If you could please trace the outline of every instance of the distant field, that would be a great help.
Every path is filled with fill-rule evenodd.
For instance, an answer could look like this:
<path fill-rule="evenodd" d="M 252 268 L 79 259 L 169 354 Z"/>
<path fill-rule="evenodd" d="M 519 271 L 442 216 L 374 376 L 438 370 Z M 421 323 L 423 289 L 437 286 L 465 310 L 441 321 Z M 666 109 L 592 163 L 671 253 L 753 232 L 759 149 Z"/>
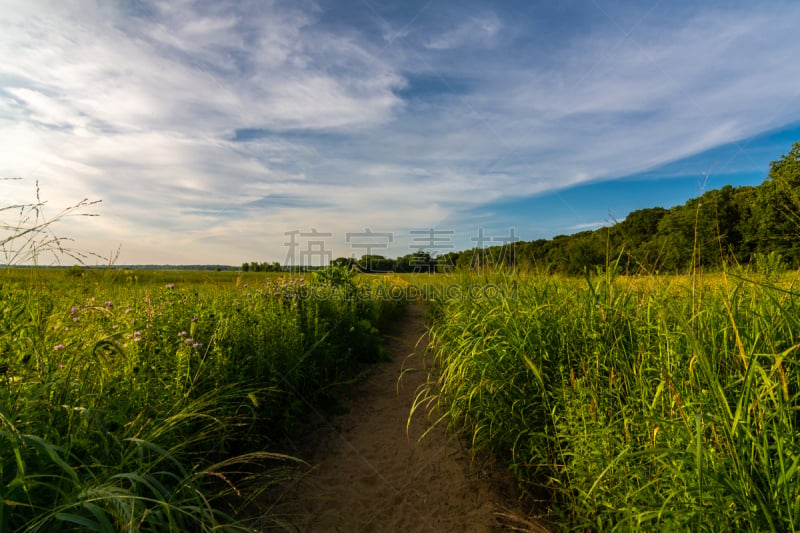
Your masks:
<path fill-rule="evenodd" d="M 125 284 L 154 285 L 173 283 L 224 285 L 235 285 L 237 280 L 247 282 L 254 280 L 259 281 L 283 276 L 302 277 L 302 275 L 276 272 L 251 272 L 200 270 L 174 270 L 102 269 L 74 267 L 60 268 L 34 269 L 26 268 L 9 268 L 4 271 L 3 278 L 8 281 L 29 281 L 33 279 L 56 281 L 65 280 L 102 283 Z"/>

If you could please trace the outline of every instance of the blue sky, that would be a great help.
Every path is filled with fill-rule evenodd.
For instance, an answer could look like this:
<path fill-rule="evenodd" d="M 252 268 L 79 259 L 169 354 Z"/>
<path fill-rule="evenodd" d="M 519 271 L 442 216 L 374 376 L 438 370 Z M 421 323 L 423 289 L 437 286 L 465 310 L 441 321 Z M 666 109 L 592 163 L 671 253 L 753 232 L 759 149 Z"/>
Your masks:
<path fill-rule="evenodd" d="M 512 229 L 524 241 L 598 227 L 639 208 L 680 204 L 706 190 L 726 185 L 755 185 L 763 181 L 769 162 L 782 156 L 800 136 L 800 48 L 796 35 L 800 2 L 563 1 L 487 2 L 457 1 L 382 2 L 371 0 L 305 2 L 229 1 L 120 2 L 0 0 L 0 176 L 23 179 L 0 182 L 2 206 L 32 200 L 37 179 L 51 214 L 83 198 L 102 199 L 96 217 L 68 219 L 56 228 L 82 248 L 105 254 L 120 247 L 119 263 L 240 263 L 245 260 L 300 261 L 294 252 L 324 249 L 335 257 L 362 253 L 364 244 L 374 244 L 373 252 L 400 256 L 426 245 L 417 230 L 433 229 L 440 240 L 429 251 L 466 248 L 479 232 L 501 239 Z"/>

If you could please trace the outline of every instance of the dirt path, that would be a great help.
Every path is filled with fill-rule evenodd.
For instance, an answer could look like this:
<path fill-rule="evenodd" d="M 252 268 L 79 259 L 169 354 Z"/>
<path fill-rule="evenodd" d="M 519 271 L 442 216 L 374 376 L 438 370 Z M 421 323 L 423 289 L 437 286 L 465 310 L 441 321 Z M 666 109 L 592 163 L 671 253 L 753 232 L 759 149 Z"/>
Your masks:
<path fill-rule="evenodd" d="M 299 531 L 381 532 L 386 531 L 420 532 L 493 531 L 502 528 L 496 513 L 516 504 L 514 485 L 507 471 L 485 464 L 472 463 L 456 439 L 446 437 L 442 428 L 437 427 L 415 448 L 418 437 L 426 430 L 425 414 L 413 417 L 408 436 L 405 427 L 417 387 L 425 381 L 426 372 L 406 373 L 398 385 L 401 368 L 420 368 L 426 344 L 423 306 L 410 305 L 407 313 L 386 336 L 384 345 L 392 357 L 392 362 L 377 365 L 373 375 L 357 389 L 347 405 L 349 412 L 321 425 L 305 439 L 312 443 L 307 451 L 297 450 L 314 467 L 290 497 L 293 509 L 291 521 Z"/>

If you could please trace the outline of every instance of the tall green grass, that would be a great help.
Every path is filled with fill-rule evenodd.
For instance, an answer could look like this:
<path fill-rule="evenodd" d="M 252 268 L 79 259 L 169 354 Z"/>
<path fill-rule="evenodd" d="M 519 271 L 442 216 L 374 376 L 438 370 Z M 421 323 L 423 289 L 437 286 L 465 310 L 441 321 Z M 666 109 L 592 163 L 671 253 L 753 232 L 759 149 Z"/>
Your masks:
<path fill-rule="evenodd" d="M 10 269 L 0 275 L 0 531 L 241 531 L 257 522 L 262 528 L 280 520 L 266 511 L 252 522 L 240 512 L 258 500 L 258 494 L 287 482 L 295 460 L 276 452 L 278 444 L 311 409 L 323 409 L 336 401 L 337 385 L 348 383 L 361 364 L 382 358 L 377 327 L 399 310 L 402 302 L 374 297 L 381 282 L 338 281 L 254 275 L 214 284 L 213 279 L 151 283 L 163 274 Z"/>
<path fill-rule="evenodd" d="M 734 274 L 687 278 L 654 277 L 622 279 L 607 274 L 577 279 L 503 276 L 461 279 L 461 285 L 491 285 L 497 288 L 494 297 L 458 298 L 441 303 L 431 328 L 431 351 L 439 370 L 418 395 L 416 409 L 437 407 L 452 430 L 465 433 L 475 449 L 489 450 L 505 460 L 531 496 L 538 499 L 542 514 L 562 528 L 580 530 L 793 531 L 800 527 L 800 427 L 800 298 L 795 277 L 740 269 Z"/>

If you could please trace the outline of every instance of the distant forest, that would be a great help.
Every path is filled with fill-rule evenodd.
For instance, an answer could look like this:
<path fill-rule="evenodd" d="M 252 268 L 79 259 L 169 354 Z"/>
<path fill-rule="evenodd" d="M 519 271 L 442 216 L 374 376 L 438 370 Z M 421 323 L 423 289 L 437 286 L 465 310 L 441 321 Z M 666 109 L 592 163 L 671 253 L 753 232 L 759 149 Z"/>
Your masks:
<path fill-rule="evenodd" d="M 511 260 L 541 269 L 575 274 L 604 265 L 610 260 L 620 259 L 620 270 L 632 273 L 660 271 L 666 273 L 686 272 L 692 265 L 719 270 L 723 265 L 748 264 L 757 258 L 772 255 L 773 261 L 781 260 L 784 267 L 794 269 L 800 267 L 800 140 L 792 146 L 789 153 L 771 164 L 766 180 L 757 187 L 726 187 L 710 191 L 681 205 L 666 209 L 658 207 L 633 211 L 623 220 L 612 226 L 551 239 L 516 244 Z M 462 254 L 456 254 L 454 264 L 463 265 Z"/>
<path fill-rule="evenodd" d="M 609 262 L 618 261 L 618 271 L 632 273 L 682 273 L 695 266 L 713 270 L 725 265 L 748 264 L 756 260 L 768 260 L 774 266 L 795 269 L 800 267 L 800 140 L 786 154 L 771 164 L 765 181 L 757 187 L 725 187 L 707 192 L 680 205 L 668 209 L 656 207 L 633 211 L 623 220 L 611 226 L 589 231 L 503 246 L 454 252 L 433 257 L 428 252 L 418 252 L 394 259 L 374 255 L 364 256 L 358 261 L 348 258 L 337 258 L 331 264 L 355 267 L 365 271 L 382 272 L 444 271 L 455 269 L 479 269 L 511 265 L 546 272 L 577 274 L 605 267 Z M 249 264 L 242 269 L 251 271 L 256 264 Z M 272 264 L 269 269 L 280 269 L 280 265 Z"/>

